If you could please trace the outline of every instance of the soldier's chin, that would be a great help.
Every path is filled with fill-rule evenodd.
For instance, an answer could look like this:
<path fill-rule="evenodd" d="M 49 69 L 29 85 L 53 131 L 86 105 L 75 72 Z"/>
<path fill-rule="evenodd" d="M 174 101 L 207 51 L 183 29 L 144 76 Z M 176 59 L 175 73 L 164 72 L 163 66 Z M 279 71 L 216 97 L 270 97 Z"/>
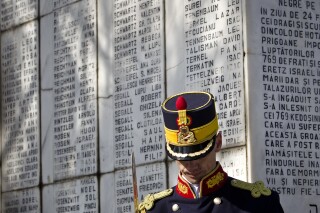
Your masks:
<path fill-rule="evenodd" d="M 194 184 L 199 182 L 200 180 L 201 179 L 197 176 L 193 175 L 185 175 L 185 179 L 186 177 L 189 182 Z"/>
<path fill-rule="evenodd" d="M 186 175 L 193 178 L 193 179 L 197 179 L 198 178 L 200 173 L 202 172 L 198 171 L 196 172 L 185 172 L 185 176 Z"/>

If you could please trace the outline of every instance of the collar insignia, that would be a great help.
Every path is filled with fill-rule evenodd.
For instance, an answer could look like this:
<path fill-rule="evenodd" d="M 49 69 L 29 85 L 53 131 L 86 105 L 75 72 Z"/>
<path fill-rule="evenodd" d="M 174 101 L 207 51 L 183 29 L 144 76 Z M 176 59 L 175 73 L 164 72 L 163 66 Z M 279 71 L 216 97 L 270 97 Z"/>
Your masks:
<path fill-rule="evenodd" d="M 220 164 L 221 163 L 218 163 L 216 168 L 201 180 L 199 186 L 200 188 L 198 197 L 201 197 L 206 196 L 216 191 L 217 191 L 225 184 L 228 177 L 227 173 L 224 172 Z M 185 198 L 196 199 L 197 196 L 195 194 L 192 189 L 190 185 L 180 174 L 178 177 L 178 183 L 176 187 L 176 190 L 179 195 Z"/>
<path fill-rule="evenodd" d="M 176 188 L 177 193 L 181 196 L 185 198 L 189 198 L 193 199 L 197 197 L 196 196 L 193 191 L 191 187 L 181 175 L 179 175 L 178 178 L 178 182 Z"/>
<path fill-rule="evenodd" d="M 220 172 L 219 172 L 215 175 L 214 175 L 211 177 L 209 179 L 206 183 L 208 188 L 212 188 L 219 184 L 220 182 L 224 180 L 224 174 Z"/>

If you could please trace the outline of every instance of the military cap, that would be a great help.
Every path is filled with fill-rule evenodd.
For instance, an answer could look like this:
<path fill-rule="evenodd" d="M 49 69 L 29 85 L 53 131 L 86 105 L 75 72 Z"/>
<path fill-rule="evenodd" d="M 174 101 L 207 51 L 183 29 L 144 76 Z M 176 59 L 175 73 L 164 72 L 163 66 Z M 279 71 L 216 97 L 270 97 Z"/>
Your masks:
<path fill-rule="evenodd" d="M 163 115 L 166 144 L 166 150 L 169 157 L 175 160 L 195 160 L 203 157 L 213 149 L 215 142 L 216 135 L 218 131 L 218 120 L 215 105 L 214 98 L 212 94 L 205 92 L 186 92 L 174 95 L 168 98 L 163 102 L 161 107 Z"/>

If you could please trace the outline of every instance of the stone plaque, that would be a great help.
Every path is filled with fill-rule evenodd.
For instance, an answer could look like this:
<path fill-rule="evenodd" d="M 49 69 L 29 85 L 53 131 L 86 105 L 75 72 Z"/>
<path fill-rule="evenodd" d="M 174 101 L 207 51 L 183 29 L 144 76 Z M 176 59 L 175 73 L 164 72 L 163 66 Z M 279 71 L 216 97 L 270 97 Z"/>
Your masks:
<path fill-rule="evenodd" d="M 167 167 L 167 169 L 168 167 L 167 172 L 168 170 L 167 175 L 168 180 L 169 178 L 168 182 L 169 186 L 167 187 L 172 187 L 176 185 L 177 183 L 179 172 L 179 170 L 176 162 L 174 161 L 169 161 Z"/>
<path fill-rule="evenodd" d="M 9 28 L 26 22 L 32 20 L 36 18 L 38 13 L 38 1 L 34 0 L 2 0 L 0 4 L 0 27 L 1 31 L 4 30 L 9 29 Z"/>
<path fill-rule="evenodd" d="M 97 170 L 97 108 L 97 88 L 96 81 L 97 75 L 96 60 L 96 6 L 95 1 L 85 0 L 53 11 L 53 15 L 50 23 L 53 28 L 53 35 L 51 35 L 53 61 L 52 62 L 52 67 L 47 67 L 44 75 L 50 75 L 49 79 L 53 80 L 52 86 L 53 94 L 51 97 L 53 104 L 52 113 L 52 117 L 48 118 L 45 122 L 50 122 L 51 137 L 47 137 L 46 140 L 51 140 L 52 147 L 47 146 L 53 151 L 53 159 L 47 162 L 47 164 L 53 164 L 53 177 L 47 179 L 58 180 L 88 174 L 94 174 Z M 48 167 L 44 164 L 44 168 Z"/>
<path fill-rule="evenodd" d="M 114 189 L 115 184 L 114 177 L 115 179 L 114 173 L 108 173 L 101 175 L 100 182 L 100 186 L 99 190 L 100 196 L 100 200 L 104 202 L 100 202 L 100 212 L 106 212 L 115 213 L 116 205 L 115 200 L 115 196 Z"/>
<path fill-rule="evenodd" d="M 254 93 L 250 92 L 249 96 L 251 100 L 249 108 L 255 109 L 248 112 L 254 114 L 250 120 L 253 156 L 252 169 L 254 177 L 263 178 L 268 186 L 279 193 L 283 202 L 285 212 L 318 212 L 320 208 L 319 202 L 320 188 L 319 182 L 320 178 L 320 146 L 319 142 L 320 134 L 320 100 L 319 96 L 320 88 L 320 61 L 319 57 L 320 51 L 319 33 L 320 7 L 319 2 L 313 1 L 296 1 L 274 0 L 272 1 L 259 1 L 251 2 L 248 17 L 250 27 L 248 41 L 252 55 L 249 55 L 249 74 L 250 78 L 249 87 L 254 89 Z"/>
<path fill-rule="evenodd" d="M 219 125 L 222 131 L 224 142 L 224 146 L 233 146 L 245 143 L 244 138 L 244 128 L 245 124 L 244 119 L 244 105 L 243 66 L 242 23 L 242 5 L 240 0 L 228 1 L 191 1 L 185 0 L 185 6 L 184 29 L 185 33 L 186 81 L 186 88 L 189 90 L 205 90 L 211 92 L 215 95 L 216 103 L 216 110 L 218 111 Z"/>
<path fill-rule="evenodd" d="M 3 193 L 2 196 L 2 209 L 1 207 L 2 212 L 11 212 L 20 213 L 24 212 L 33 213 L 40 213 L 41 211 L 41 202 L 40 193 L 38 188 L 28 188 L 30 189 L 26 189 L 18 191 Z"/>
<path fill-rule="evenodd" d="M 76 180 L 48 186 L 44 187 L 43 198 L 43 206 L 46 212 L 88 212 L 97 213 L 99 209 L 98 192 L 98 182 L 97 177 L 91 176 Z"/>
<path fill-rule="evenodd" d="M 143 166 L 137 167 L 137 185 L 138 189 L 139 201 L 141 201 L 145 195 L 150 193 L 162 191 L 162 190 L 166 189 L 166 180 L 167 182 L 166 173 L 166 167 L 164 163 L 154 163 L 156 164 L 151 164 Z M 132 172 L 129 168 L 125 170 L 120 170 L 115 172 L 115 193 L 116 213 L 133 212 L 134 207 L 133 204 L 133 193 Z"/>
<path fill-rule="evenodd" d="M 114 59 L 114 136 L 114 151 L 115 167 L 124 167 L 131 164 L 130 157 L 133 149 L 136 154 L 137 163 L 146 162 L 158 161 L 165 158 L 164 149 L 164 139 L 162 127 L 162 116 L 160 106 L 165 97 L 164 90 L 164 86 L 163 29 L 163 2 L 158 0 L 154 1 L 130 1 L 124 0 L 114 2 L 114 39 L 113 43 Z"/>
<path fill-rule="evenodd" d="M 243 53 L 242 0 L 228 1 L 206 1 L 202 0 L 192 1 L 184 0 L 184 7 L 179 6 L 182 3 L 172 1 L 168 3 L 167 9 L 168 13 L 166 34 L 167 48 L 168 91 L 169 95 L 182 91 L 191 91 L 198 90 L 211 92 L 215 97 L 220 127 L 223 135 L 223 147 L 231 147 L 245 144 L 244 94 Z"/>
<path fill-rule="evenodd" d="M 31 22 L 13 30 L 1 34 L 1 86 L 2 96 L 1 94 L 2 128 L 2 189 L 5 191 L 38 185 L 39 181 L 39 151 L 39 92 L 39 55 L 38 26 L 37 22 Z"/>
<path fill-rule="evenodd" d="M 229 176 L 242 180 L 247 181 L 247 166 L 246 162 L 247 162 L 246 158 L 247 158 L 246 152 L 246 148 L 247 147 L 243 146 L 241 147 L 237 147 L 228 149 L 224 149 L 220 151 L 217 155 L 217 159 L 220 163 L 224 170 Z"/>

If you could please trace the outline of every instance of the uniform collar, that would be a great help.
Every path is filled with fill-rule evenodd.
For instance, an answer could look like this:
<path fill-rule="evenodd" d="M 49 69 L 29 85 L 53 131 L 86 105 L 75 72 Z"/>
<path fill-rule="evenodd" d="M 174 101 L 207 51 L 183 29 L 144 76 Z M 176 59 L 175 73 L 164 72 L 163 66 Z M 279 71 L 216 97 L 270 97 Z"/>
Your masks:
<path fill-rule="evenodd" d="M 192 189 L 190 183 L 183 178 L 181 174 L 179 174 L 178 178 L 178 182 L 176 188 L 177 193 L 181 196 L 185 198 L 195 199 L 198 197 L 200 198 L 204 196 L 206 196 L 220 189 L 225 183 L 228 177 L 226 172 L 224 172 L 219 162 L 218 161 L 216 168 L 213 170 L 200 181 L 199 188 L 199 195 L 197 196 L 196 195 Z"/>

